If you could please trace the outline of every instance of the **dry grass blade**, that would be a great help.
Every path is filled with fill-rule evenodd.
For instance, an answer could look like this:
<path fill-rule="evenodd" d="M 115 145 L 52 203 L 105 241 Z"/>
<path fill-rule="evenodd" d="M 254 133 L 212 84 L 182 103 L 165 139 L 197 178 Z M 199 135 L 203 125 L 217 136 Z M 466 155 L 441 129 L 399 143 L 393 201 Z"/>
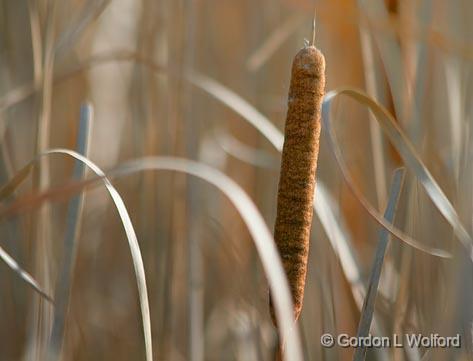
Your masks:
<path fill-rule="evenodd" d="M 222 128 L 217 128 L 214 130 L 216 143 L 229 155 L 246 163 L 253 165 L 253 166 L 271 169 L 278 169 L 279 163 L 276 157 L 261 149 L 254 148 L 247 145 L 239 140 L 226 130 Z"/>
<path fill-rule="evenodd" d="M 281 46 L 297 29 L 300 24 L 304 21 L 305 16 L 298 13 L 296 13 L 284 21 L 282 25 L 278 26 L 270 35 L 253 53 L 249 58 L 246 65 L 249 71 L 254 72 L 261 68 Z"/>
<path fill-rule="evenodd" d="M 349 239 L 348 233 L 343 231 L 336 220 L 339 218 L 334 213 L 331 204 L 328 200 L 328 192 L 326 191 L 322 181 L 318 182 L 319 196 L 314 198 L 314 210 L 321 222 L 335 252 L 339 257 L 345 276 L 352 286 L 353 296 L 360 308 L 362 303 L 362 298 L 365 292 L 360 277 L 361 273 L 361 269 L 358 264 L 357 258 Z M 212 96 L 226 105 L 240 115 L 253 126 L 281 153 L 284 140 L 282 132 L 274 126 L 271 121 L 240 96 L 216 81 L 202 75 L 195 74 L 193 78 L 195 85 L 204 90 Z"/>
<path fill-rule="evenodd" d="M 90 24 L 99 17 L 109 4 L 111 0 L 88 0 L 81 12 L 71 20 L 70 24 L 65 31 L 61 32 L 60 36 L 56 42 L 55 49 L 55 54 L 58 59 L 60 59 L 67 54 L 68 50 L 72 48 L 76 44 L 80 37 Z"/>
<path fill-rule="evenodd" d="M 22 269 L 19 265 L 4 249 L 0 247 L 0 257 L 10 269 L 11 269 L 24 281 L 36 291 L 40 295 L 47 300 L 52 303 L 54 302 L 51 297 L 40 287 L 38 283 L 29 273 Z M 7 183 L 0 188 L 0 201 L 1 201 L 10 196 L 15 190 L 28 176 L 32 168 L 32 164 L 28 164 L 15 174 L 12 180 Z"/>
<path fill-rule="evenodd" d="M 47 151 L 42 155 L 57 154 L 67 155 L 71 156 L 87 165 L 94 173 L 103 178 L 103 181 L 113 201 L 118 212 L 124 228 L 128 241 L 137 282 L 143 326 L 146 354 L 146 360 L 150 361 L 153 359 L 150 311 L 149 308 L 149 303 L 144 266 L 138 241 L 132 222 L 125 205 L 119 193 L 106 177 L 104 172 L 90 160 L 75 152 L 67 150 L 56 149 Z"/>
<path fill-rule="evenodd" d="M 188 76 L 189 81 L 199 88 L 203 90 L 227 106 L 241 116 L 265 136 L 272 145 L 281 152 L 284 140 L 282 133 L 275 127 L 273 123 L 246 101 L 234 92 L 216 81 L 204 75 L 197 73 L 190 73 Z"/>
<path fill-rule="evenodd" d="M 22 269 L 16 261 L 0 246 L 0 259 L 11 269 L 24 281 L 34 290 L 42 297 L 51 303 L 54 303 L 52 298 L 44 291 L 38 283 L 29 273 Z"/>
<path fill-rule="evenodd" d="M 136 52 L 123 50 L 116 51 L 104 54 L 99 54 L 91 57 L 82 63 L 73 66 L 62 73 L 54 77 L 54 84 L 56 85 L 75 76 L 85 70 L 104 64 L 111 62 L 124 61 L 134 61 L 141 62 L 147 65 L 155 72 L 164 71 L 165 68 L 151 63 L 145 59 L 140 59 L 139 55 Z M 38 92 L 40 89 L 40 85 L 33 83 L 31 84 L 24 85 L 10 91 L 5 95 L 0 98 L 0 112 L 4 112 L 11 107 L 16 105 L 27 99 Z"/>
<path fill-rule="evenodd" d="M 347 230 L 343 215 L 339 210 L 337 204 L 322 182 L 319 181 L 317 185 L 317 196 L 314 200 L 314 207 L 324 230 L 331 245 L 340 262 L 341 267 L 351 289 L 352 295 L 358 309 L 362 310 L 364 299 L 367 293 L 365 285 L 363 281 L 362 269 L 360 265 L 356 251 L 352 246 L 352 242 L 350 234 Z M 379 335 L 382 333 L 383 320 L 373 315 L 373 333 Z M 380 360 L 388 360 L 389 358 L 385 349 L 380 348 L 375 350 Z"/>
<path fill-rule="evenodd" d="M 4 249 L 0 247 L 0 257 L 10 269 L 11 269 L 24 281 L 37 292 L 37 293 L 50 302 L 53 303 L 52 298 L 40 287 L 38 283 L 29 273 L 22 269 L 19 265 Z M 28 164 L 15 174 L 12 180 L 7 183 L 0 188 L 0 201 L 4 200 L 11 195 L 15 190 L 28 176 L 32 168 L 32 164 Z"/>
<path fill-rule="evenodd" d="M 53 360 L 60 358 L 60 354 L 63 341 L 65 324 L 67 316 L 72 280 L 72 276 L 75 265 L 77 247 L 84 203 L 84 192 L 73 197 L 69 204 L 66 221 L 67 222 L 64 243 L 64 250 L 62 260 L 61 258 L 62 265 L 56 287 L 55 298 L 57 301 L 54 316 L 53 327 L 50 340 L 49 359 Z M 76 151 L 87 158 L 90 140 L 90 135 L 93 119 L 93 107 L 89 104 L 85 104 L 81 107 L 76 149 Z M 73 172 L 73 179 L 79 181 L 85 176 L 85 163 L 76 161 Z"/>
<path fill-rule="evenodd" d="M 382 269 L 385 254 L 389 239 L 389 233 L 384 227 L 380 233 L 379 240 L 374 259 L 371 271 L 368 289 L 364 302 L 361 314 L 357 335 L 358 340 L 368 336 L 373 318 L 374 314 L 374 310 L 378 287 Z M 404 168 L 398 168 L 394 173 L 388 201 L 384 216 L 387 221 L 393 223 L 397 207 L 401 192 L 405 172 Z M 353 361 L 364 361 L 366 353 L 366 347 L 357 347 L 354 353 Z"/>
<path fill-rule="evenodd" d="M 431 255 L 446 258 L 451 257 L 450 253 L 444 250 L 430 247 L 423 244 L 405 234 L 384 219 L 372 206 L 355 184 L 346 166 L 340 149 L 338 145 L 332 128 L 330 111 L 333 100 L 340 95 L 346 95 L 369 107 L 406 164 L 421 182 L 428 195 L 440 212 L 453 228 L 455 234 L 465 247 L 470 251 L 473 241 L 460 220 L 456 211 L 418 155 L 414 148 L 393 117 L 385 108 L 362 91 L 351 88 L 341 88 L 327 93 L 323 106 L 323 122 L 329 142 L 338 164 L 347 183 L 362 205 L 375 220 L 384 227 L 394 236 L 409 245 Z"/>
<path fill-rule="evenodd" d="M 241 116 L 253 126 L 281 153 L 284 140 L 282 132 L 274 126 L 270 120 L 237 94 L 221 84 L 210 78 L 199 74 L 193 74 L 191 79 L 196 86 L 204 90 L 209 94 L 227 106 Z M 339 256 L 347 279 L 352 282 L 354 287 L 358 288 L 357 284 L 360 280 L 361 269 L 359 268 L 355 253 L 346 233 L 341 230 L 337 222 L 330 222 L 329 219 L 336 220 L 337 218 L 333 213 L 326 196 L 328 195 L 322 182 L 319 181 L 320 196 L 314 198 L 314 209 L 322 224 L 326 233 L 331 241 L 331 245 Z M 361 300 L 357 291 L 354 295 L 355 299 Z"/>
<path fill-rule="evenodd" d="M 185 76 L 190 81 L 196 86 L 227 106 L 241 116 L 253 126 L 281 153 L 284 139 L 283 135 L 273 123 L 253 106 L 240 96 L 220 83 L 204 75 L 197 73 L 191 73 Z M 158 74 L 167 70 L 148 59 L 142 59 L 137 53 L 129 51 L 116 51 L 113 52 L 94 56 L 79 67 L 68 72 L 57 80 L 65 79 L 74 74 L 86 68 L 110 62 L 121 61 L 135 61 L 148 67 L 153 72 Z M 377 216 L 381 223 L 397 234 L 398 237 L 405 242 L 417 244 L 418 242 L 396 230 L 393 230 L 391 226 L 383 221 L 381 216 Z M 34 88 L 29 92 L 23 92 L 23 97 L 14 100 L 21 101 L 34 92 Z M 344 263 L 348 264 L 355 264 L 352 257 L 347 256 Z M 438 250 L 441 256 L 446 257 L 450 255 L 442 250 Z M 349 244 L 349 240 L 345 237 L 336 239 Z M 371 215 L 376 219 L 377 212 L 372 209 Z M 333 234 L 329 229 L 324 229 L 328 235 Z M 354 295 L 355 299 L 360 298 Z M 351 278 L 348 274 L 347 279 Z"/>
<path fill-rule="evenodd" d="M 29 97 L 34 94 L 37 89 L 34 84 L 26 84 L 28 85 L 21 86 L 15 89 L 8 92 L 7 94 L 0 98 L 0 113 L 15 105 L 23 101 Z"/>
<path fill-rule="evenodd" d="M 260 213 L 249 197 L 240 186 L 224 174 L 217 170 L 201 163 L 184 159 L 171 157 L 148 157 L 124 163 L 107 174 L 109 178 L 116 178 L 146 170 L 169 170 L 183 172 L 200 178 L 215 186 L 225 194 L 235 206 L 249 230 L 254 242 L 270 285 L 270 290 L 274 298 L 274 304 L 277 318 L 281 328 L 281 332 L 286 341 L 287 349 L 287 359 L 297 361 L 302 360 L 302 354 L 298 329 L 293 325 L 292 303 L 288 284 L 273 238 Z M 74 151 L 65 149 L 51 149 L 42 156 L 55 154 L 68 155 L 87 164 L 99 177 L 77 183 L 77 187 L 66 186 L 41 194 L 35 194 L 27 198 L 29 202 L 37 206 L 47 199 L 54 199 L 67 190 L 72 193 L 78 192 L 87 186 L 100 180 L 105 181 L 108 189 L 117 203 L 117 208 L 122 216 L 121 210 L 126 210 L 120 197 L 101 170 L 96 167 L 92 162 Z M 128 235 L 135 235 L 130 222 L 122 219 Z M 1 214 L 9 214 L 8 209 Z M 20 199 L 19 204 L 25 204 Z M 138 245 L 135 250 L 139 252 Z"/>
<path fill-rule="evenodd" d="M 254 127 L 273 145 L 275 149 L 281 152 L 284 140 L 282 132 L 264 115 L 248 102 L 236 93 L 213 79 L 198 73 L 192 73 L 187 76 L 194 85 L 219 101 L 234 111 Z M 115 61 L 136 61 L 147 66 L 155 73 L 161 73 L 166 69 L 154 64 L 151 60 L 141 59 L 138 54 L 128 51 L 117 51 L 115 52 L 95 56 L 88 60 L 85 65 L 71 71 L 69 73 L 73 74 L 87 67 Z M 327 222 L 322 222 L 326 232 L 332 242 L 332 246 L 338 244 L 337 249 L 351 249 L 350 243 L 343 233 L 330 230 Z M 4 98 L 4 107 L 0 106 L 0 111 L 24 99 L 34 93 L 34 86 L 23 90 L 18 96 L 7 102 L 8 98 Z M 341 256 L 341 262 L 345 265 L 344 270 L 350 269 L 357 264 L 352 252 L 348 252 L 338 253 L 336 249 L 335 252 Z M 323 209 L 327 209 L 321 204 L 323 197 L 314 201 L 314 209 L 320 219 L 327 218 L 319 212 Z M 355 279 L 358 277 L 347 274 L 347 279 Z M 68 77 L 67 73 L 58 80 Z M 315 207 L 318 203 L 323 207 Z M 319 187 L 323 187 L 320 180 Z M 356 295 L 354 299 L 360 299 Z"/>
<path fill-rule="evenodd" d="M 184 79 L 186 79 L 198 88 L 204 91 L 240 115 L 265 136 L 276 149 L 282 150 L 283 143 L 284 139 L 282 133 L 274 126 L 272 122 L 247 101 L 231 90 L 213 79 L 197 72 L 192 72 L 184 75 Z M 147 67 L 155 74 L 167 74 L 171 76 L 178 76 L 165 67 L 155 64 L 153 60 L 142 58 L 138 53 L 131 51 L 124 50 L 95 55 L 80 65 L 69 70 L 55 79 L 55 82 L 60 82 L 69 78 L 86 69 L 111 62 L 136 62 L 142 64 Z M 33 95 L 38 89 L 32 84 L 30 85 L 21 87 L 10 92 L 5 96 L 0 99 L 0 111 L 4 111 L 10 107 L 15 105 Z"/>
<path fill-rule="evenodd" d="M 453 154 L 452 158 L 455 177 L 458 177 L 460 169 L 460 157 L 464 133 L 469 134 L 464 130 L 465 125 L 464 120 L 466 119 L 465 108 L 465 93 L 464 84 L 462 87 L 462 76 L 460 68 L 457 62 L 453 59 L 447 59 L 444 66 L 445 71 L 447 94 L 447 101 L 449 113 L 450 124 L 451 142 L 453 149 Z M 425 69 L 422 73 L 426 73 Z"/>
<path fill-rule="evenodd" d="M 35 82 L 40 90 L 37 94 L 35 101 L 38 106 L 36 116 L 35 133 L 35 154 L 39 154 L 49 147 L 51 136 L 54 70 L 55 63 L 53 47 L 54 46 L 58 4 L 54 2 L 47 2 L 44 8 L 45 12 L 44 21 L 44 36 L 41 51 L 41 69 L 35 69 Z M 48 203 L 33 215 L 29 240 L 32 244 L 35 239 L 34 257 L 36 277 L 49 289 L 53 278 L 52 263 L 48 260 L 52 250 L 51 232 L 53 221 L 52 213 Z M 53 309 L 49 306 L 35 300 L 32 306 L 33 314 L 31 322 L 31 332 L 29 336 L 33 358 L 44 358 L 53 318 Z M 33 172 L 33 189 L 40 191 L 48 188 L 51 180 L 51 174 L 48 162 L 39 162 Z"/>
<path fill-rule="evenodd" d="M 37 361 L 132 360 L 270 360 L 293 359 L 402 361 L 473 359 L 471 336 L 473 291 L 473 102 L 473 45 L 471 41 L 473 1 L 461 0 L 455 7 L 440 1 L 361 0 L 349 1 L 293 0 L 251 2 L 235 1 L 72 0 L 67 3 L 53 0 L 4 1 L 0 7 L 0 280 L 2 296 L 0 300 L 0 359 Z M 308 72 L 304 89 L 294 96 L 292 79 L 284 70 L 301 46 L 320 46 L 326 58 L 327 94 L 322 96 L 312 88 L 318 77 L 306 63 L 298 69 Z M 325 104 L 324 115 L 330 123 L 316 126 L 329 137 L 320 141 L 319 172 L 312 171 L 313 147 L 305 142 L 312 128 L 302 119 L 323 114 L 305 101 L 316 95 Z M 89 138 L 79 134 L 78 110 L 86 96 L 93 102 L 96 120 Z M 396 182 L 393 171 L 404 166 L 405 179 L 392 220 L 386 208 Z M 404 347 L 356 347 L 368 339 L 386 344 L 389 334 Z M 286 133 L 291 105 L 301 116 L 293 134 Z M 285 159 L 286 143 L 301 153 Z M 290 199 L 283 208 L 276 196 L 284 182 L 282 198 Z M 326 347 L 322 334 L 333 335 L 333 347 Z M 278 303 L 272 313 L 268 307 L 269 296 Z M 317 176 L 316 193 L 307 174 Z M 285 227 L 276 226 L 282 212 Z M 290 180 L 281 182 L 280 170 Z"/>
<path fill-rule="evenodd" d="M 248 228 L 254 242 L 270 285 L 270 291 L 274 298 L 274 303 L 276 311 L 276 316 L 281 327 L 281 332 L 287 343 L 287 360 L 302 360 L 302 352 L 300 346 L 299 334 L 297 328 L 293 327 L 292 302 L 287 281 L 273 238 L 260 213 L 249 197 L 236 182 L 219 171 L 204 164 L 184 159 L 169 157 L 148 157 L 125 163 L 113 171 L 109 172 L 109 176 L 115 177 L 148 169 L 180 171 L 195 176 L 204 180 L 215 186 L 227 196 L 237 209 Z"/>
<path fill-rule="evenodd" d="M 38 3 L 30 0 L 28 3 L 28 9 L 30 22 L 31 38 L 33 58 L 33 62 L 34 84 L 38 86 L 40 85 L 43 74 L 42 71 L 42 51 L 43 53 L 42 45 L 41 24 L 38 6 Z"/>
<path fill-rule="evenodd" d="M 360 41 L 363 62 L 365 83 L 368 94 L 379 100 L 381 104 L 385 104 L 385 99 L 383 78 L 379 75 L 382 74 L 381 64 L 375 56 L 374 42 L 367 28 L 359 25 Z M 382 208 L 387 197 L 385 169 L 385 162 L 383 149 L 381 129 L 375 119 L 371 119 L 374 115 L 370 114 L 370 119 L 369 123 L 370 127 L 371 145 L 373 158 L 374 176 L 378 205 L 378 209 Z"/>
<path fill-rule="evenodd" d="M 84 7 L 80 14 L 73 18 L 67 30 L 60 33 L 59 38 L 55 42 L 53 52 L 58 61 L 74 46 L 88 25 L 100 16 L 111 0 L 89 0 Z M 41 34 L 40 30 L 41 28 L 37 5 L 34 1 L 28 1 L 30 18 L 30 22 L 32 42 L 34 67 L 35 85 L 39 86 L 43 75 L 41 66 L 42 52 Z M 8 94 L 8 96 L 0 102 L 0 109 L 4 109 L 18 101 L 21 101 L 22 97 L 35 90 L 28 86 L 16 90 Z"/>
<path fill-rule="evenodd" d="M 321 189 L 319 197 L 315 197 L 314 206 L 314 210 L 321 222 L 335 252 L 340 258 L 345 275 L 352 285 L 353 296 L 361 308 L 363 291 L 363 287 L 359 288 L 361 269 L 359 268 L 355 253 L 348 236 L 346 232 L 341 231 L 337 222 L 330 222 L 329 219 L 336 220 L 337 218 L 332 210 L 326 196 L 328 193 L 324 191 L 323 181 L 319 181 L 318 188 Z M 227 106 L 241 116 L 259 131 L 279 152 L 282 152 L 284 137 L 281 131 L 275 127 L 273 123 L 253 106 L 234 92 L 221 84 L 210 78 L 199 74 L 192 74 L 192 80 L 194 84 Z"/>
<path fill-rule="evenodd" d="M 386 73 L 393 98 L 394 105 L 396 112 L 400 118 L 404 116 L 404 97 L 406 93 L 406 79 L 403 70 L 403 63 L 401 55 L 401 50 L 392 27 L 389 27 L 385 33 L 376 31 L 372 33 L 379 49 Z M 373 2 L 368 5 L 366 0 L 358 0 L 359 7 L 367 10 L 369 23 L 374 19 L 380 20 L 388 23 L 389 15 L 384 2 Z"/>
<path fill-rule="evenodd" d="M 415 80 L 413 86 L 413 98 L 410 109 L 411 119 L 409 123 L 409 133 L 408 133 L 415 143 L 419 140 L 422 130 L 420 130 L 422 109 L 424 106 L 422 99 L 426 93 L 427 82 L 429 73 L 429 67 L 427 66 L 429 57 L 428 47 L 425 42 L 419 42 L 417 45 L 417 54 Z M 420 2 L 419 15 L 422 23 L 428 24 L 432 19 L 432 12 L 433 4 L 429 1 L 424 0 Z M 448 86 L 448 81 L 449 77 L 447 77 L 447 88 Z"/>
<path fill-rule="evenodd" d="M 317 196 L 314 200 L 314 208 L 329 240 L 333 250 L 338 257 L 346 278 L 351 286 L 354 299 L 360 310 L 363 303 L 363 298 L 366 293 L 362 277 L 361 269 L 356 252 L 352 245 L 349 232 L 346 230 L 343 215 L 338 212 L 336 203 L 333 199 L 323 183 L 319 180 L 317 187 Z"/>
<path fill-rule="evenodd" d="M 32 164 L 28 164 L 28 165 L 22 168 L 22 169 L 15 173 L 14 177 L 6 184 L 1 187 L 0 190 L 0 201 L 4 200 L 6 198 L 11 195 L 20 184 L 27 178 L 30 173 L 32 169 Z"/>
<path fill-rule="evenodd" d="M 69 156 L 83 163 L 95 173 L 98 177 L 97 179 L 102 179 L 113 201 L 121 219 L 128 241 L 136 277 L 142 317 L 146 354 L 146 361 L 152 361 L 152 349 L 151 321 L 148 296 L 144 266 L 138 241 L 129 215 L 125 205 L 118 191 L 116 190 L 100 168 L 87 158 L 74 151 L 66 149 L 52 149 L 44 152 L 33 159 L 28 165 L 22 169 L 31 168 L 39 162 L 42 157 L 53 155 L 64 155 Z M 27 203 L 36 200 L 39 205 L 48 198 L 41 194 L 35 194 L 29 197 Z M 91 182 L 85 182 L 86 185 Z M 81 190 L 82 187 L 75 190 Z"/>
<path fill-rule="evenodd" d="M 343 215 L 333 211 L 335 204 L 325 186 L 320 179 L 317 186 L 318 195 L 314 199 L 314 210 L 318 217 L 330 241 L 332 247 L 340 260 L 342 268 L 347 279 L 351 285 L 354 298 L 357 304 L 361 308 L 365 291 L 361 276 L 361 269 L 348 232 L 342 226 L 339 220 Z M 239 114 L 252 125 L 280 152 L 282 151 L 283 138 L 283 134 L 273 125 L 269 119 L 259 112 L 250 104 L 237 94 L 210 78 L 201 75 L 195 79 L 195 85 L 201 88 Z M 238 159 L 249 162 L 246 158 L 240 157 Z"/>

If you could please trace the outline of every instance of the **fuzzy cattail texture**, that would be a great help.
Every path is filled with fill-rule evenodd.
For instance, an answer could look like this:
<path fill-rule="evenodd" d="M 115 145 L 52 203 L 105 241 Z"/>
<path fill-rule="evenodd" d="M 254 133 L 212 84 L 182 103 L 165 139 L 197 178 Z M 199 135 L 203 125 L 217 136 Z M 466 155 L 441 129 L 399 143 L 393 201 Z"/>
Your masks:
<path fill-rule="evenodd" d="M 282 158 L 277 203 L 277 214 L 274 232 L 274 236 L 289 283 L 294 305 L 294 320 L 298 319 L 302 308 L 307 267 L 310 233 L 313 211 L 313 200 L 316 177 L 316 171 L 319 147 L 321 107 L 324 94 L 325 82 L 325 59 L 321 52 L 313 46 L 306 46 L 298 52 L 293 61 L 290 87 L 288 101 L 288 109 L 285 127 L 285 135 Z M 276 326 L 274 309 L 270 301 L 270 310 L 273 321 Z"/>

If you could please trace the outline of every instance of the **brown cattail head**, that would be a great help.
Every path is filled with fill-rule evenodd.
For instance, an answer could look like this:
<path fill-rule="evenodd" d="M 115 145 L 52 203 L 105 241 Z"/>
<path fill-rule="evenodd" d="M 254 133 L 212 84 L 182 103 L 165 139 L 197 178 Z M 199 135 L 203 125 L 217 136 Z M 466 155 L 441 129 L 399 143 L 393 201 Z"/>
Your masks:
<path fill-rule="evenodd" d="M 283 149 L 277 203 L 277 213 L 274 236 L 290 286 L 294 305 L 294 320 L 298 319 L 302 308 L 309 247 L 309 240 L 313 211 L 313 202 L 319 146 L 321 106 L 324 94 L 325 82 L 325 59 L 321 52 L 313 46 L 307 46 L 299 51 L 293 61 L 290 87 L 288 101 L 288 109 L 285 127 L 285 137 Z M 270 312 L 275 326 L 276 322 L 272 302 L 270 302 Z"/>

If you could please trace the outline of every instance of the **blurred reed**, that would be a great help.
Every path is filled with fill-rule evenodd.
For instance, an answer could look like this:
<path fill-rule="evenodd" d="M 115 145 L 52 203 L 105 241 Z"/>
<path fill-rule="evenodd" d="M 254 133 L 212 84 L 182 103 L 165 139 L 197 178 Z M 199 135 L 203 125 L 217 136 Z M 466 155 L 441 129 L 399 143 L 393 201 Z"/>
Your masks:
<path fill-rule="evenodd" d="M 0 360 L 131 360 L 271 360 L 277 340 L 267 308 L 268 289 L 279 294 L 280 315 L 288 325 L 291 307 L 269 231 L 275 224 L 278 176 L 292 57 L 310 36 L 313 11 L 317 7 L 317 44 L 326 58 L 327 94 L 325 98 L 304 305 L 296 330 L 285 328 L 290 345 L 289 359 L 320 360 L 352 360 L 354 348 L 323 348 L 318 340 L 325 333 L 356 335 L 360 319 L 373 319 L 362 331 L 382 335 L 413 333 L 462 335 L 461 349 L 367 349 L 365 360 L 472 360 L 471 332 L 473 203 L 472 46 L 471 2 L 465 1 L 285 0 L 279 1 L 137 0 L 19 0 L 0 3 L 0 279 Z M 394 170 L 403 165 L 407 171 L 394 220 L 383 216 L 390 197 L 389 182 Z M 85 128 L 78 120 L 78 110 L 87 98 L 95 112 L 88 153 L 78 145 Z M 381 232 L 387 242 L 383 259 L 369 276 Z M 227 191 L 223 195 L 205 182 Z M 143 172 L 160 168 L 173 172 Z M 205 177 L 204 183 L 186 174 Z"/>

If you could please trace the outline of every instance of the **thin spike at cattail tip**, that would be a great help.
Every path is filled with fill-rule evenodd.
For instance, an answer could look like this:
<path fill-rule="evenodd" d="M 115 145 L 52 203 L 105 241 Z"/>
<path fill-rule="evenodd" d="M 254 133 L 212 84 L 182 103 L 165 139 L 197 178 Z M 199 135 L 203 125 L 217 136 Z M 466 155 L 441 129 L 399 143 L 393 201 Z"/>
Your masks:
<path fill-rule="evenodd" d="M 315 46 L 316 29 L 316 9 L 314 9 L 314 16 L 312 24 L 312 41 L 311 46 Z"/>

